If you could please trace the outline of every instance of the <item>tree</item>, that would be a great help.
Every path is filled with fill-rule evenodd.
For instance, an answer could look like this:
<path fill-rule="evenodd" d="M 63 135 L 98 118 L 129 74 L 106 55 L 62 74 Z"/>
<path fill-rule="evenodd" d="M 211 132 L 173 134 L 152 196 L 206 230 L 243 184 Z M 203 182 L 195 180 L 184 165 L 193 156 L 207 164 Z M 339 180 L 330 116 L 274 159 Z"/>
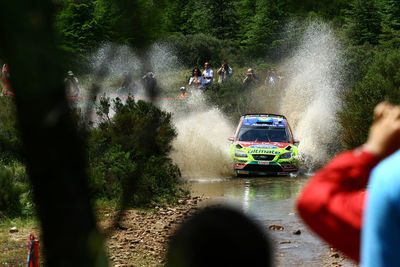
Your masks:
<path fill-rule="evenodd" d="M 275 43 L 279 41 L 279 31 L 284 24 L 287 13 L 286 1 L 278 0 L 258 0 L 256 3 L 256 13 L 252 19 L 252 20 L 245 30 L 242 42 L 241 41 L 242 46 L 248 54 L 254 57 L 261 56 L 267 54 L 270 48 L 274 47 Z"/>
<path fill-rule="evenodd" d="M 382 26 L 382 33 L 380 37 L 380 43 L 390 47 L 399 48 L 400 46 L 400 0 L 385 0 L 381 2 L 382 8 L 383 19 Z"/>
<path fill-rule="evenodd" d="M 355 0 L 346 14 L 346 23 L 344 27 L 344 31 L 347 37 L 351 44 L 356 45 L 361 45 L 367 42 L 371 44 L 375 45 L 379 43 L 379 37 L 382 32 L 381 24 L 382 20 L 381 14 L 374 0 Z"/>

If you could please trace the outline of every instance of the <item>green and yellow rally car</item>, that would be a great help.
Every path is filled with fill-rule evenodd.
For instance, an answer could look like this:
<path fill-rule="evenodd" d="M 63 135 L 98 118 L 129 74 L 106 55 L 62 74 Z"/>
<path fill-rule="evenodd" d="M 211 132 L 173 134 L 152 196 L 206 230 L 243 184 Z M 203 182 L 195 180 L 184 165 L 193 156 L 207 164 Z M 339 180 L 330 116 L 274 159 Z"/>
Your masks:
<path fill-rule="evenodd" d="M 230 150 L 232 156 L 234 160 L 234 166 L 235 172 L 239 175 L 286 175 L 292 172 L 298 172 L 298 147 L 299 141 L 293 138 L 293 134 L 285 116 L 274 114 L 246 114 L 242 116 L 234 136 L 228 139 L 231 141 Z"/>

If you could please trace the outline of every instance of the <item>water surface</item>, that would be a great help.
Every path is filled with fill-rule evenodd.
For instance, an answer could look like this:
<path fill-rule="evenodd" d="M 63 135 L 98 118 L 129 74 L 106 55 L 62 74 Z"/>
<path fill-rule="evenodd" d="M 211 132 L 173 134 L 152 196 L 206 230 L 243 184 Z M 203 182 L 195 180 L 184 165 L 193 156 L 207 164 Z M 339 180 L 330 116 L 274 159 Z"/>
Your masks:
<path fill-rule="evenodd" d="M 301 189 L 308 180 L 308 177 L 266 177 L 232 178 L 208 180 L 191 180 L 191 187 L 193 196 L 204 196 L 209 198 L 204 203 L 204 205 L 217 204 L 222 204 L 236 207 L 252 218 L 262 226 L 269 234 L 275 246 L 275 256 L 276 266 L 328 266 L 335 265 L 336 262 L 344 266 L 357 266 L 349 260 L 336 259 L 329 246 L 311 232 L 298 216 L 295 207 L 295 201 Z M 282 231 L 268 229 L 273 225 L 283 226 Z M 301 235 L 293 234 L 300 229 Z"/>

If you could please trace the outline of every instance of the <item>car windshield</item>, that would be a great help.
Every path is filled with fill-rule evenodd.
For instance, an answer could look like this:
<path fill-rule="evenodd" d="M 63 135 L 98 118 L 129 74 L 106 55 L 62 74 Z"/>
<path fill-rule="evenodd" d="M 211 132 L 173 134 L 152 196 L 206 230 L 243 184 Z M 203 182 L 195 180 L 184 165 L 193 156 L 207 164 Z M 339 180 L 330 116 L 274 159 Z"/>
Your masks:
<path fill-rule="evenodd" d="M 239 141 L 243 141 L 266 142 L 282 142 L 289 143 L 290 141 L 287 133 L 286 128 L 280 127 L 271 127 L 265 126 L 261 127 L 257 126 L 244 126 L 240 129 L 237 140 Z"/>

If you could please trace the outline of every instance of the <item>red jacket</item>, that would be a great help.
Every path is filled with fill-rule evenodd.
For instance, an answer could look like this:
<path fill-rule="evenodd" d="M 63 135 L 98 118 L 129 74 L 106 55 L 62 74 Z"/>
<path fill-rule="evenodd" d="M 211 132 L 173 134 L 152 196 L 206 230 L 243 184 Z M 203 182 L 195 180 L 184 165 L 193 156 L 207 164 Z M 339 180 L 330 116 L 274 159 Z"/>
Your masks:
<path fill-rule="evenodd" d="M 379 160 L 373 155 L 364 149 L 358 149 L 341 153 L 315 174 L 303 189 L 297 201 L 297 206 L 300 216 L 309 226 L 313 230 L 324 239 L 333 246 L 339 249 L 351 258 L 358 262 L 360 258 L 360 237 L 362 220 L 362 216 L 366 194 L 366 186 L 368 182 L 370 172 Z"/>

